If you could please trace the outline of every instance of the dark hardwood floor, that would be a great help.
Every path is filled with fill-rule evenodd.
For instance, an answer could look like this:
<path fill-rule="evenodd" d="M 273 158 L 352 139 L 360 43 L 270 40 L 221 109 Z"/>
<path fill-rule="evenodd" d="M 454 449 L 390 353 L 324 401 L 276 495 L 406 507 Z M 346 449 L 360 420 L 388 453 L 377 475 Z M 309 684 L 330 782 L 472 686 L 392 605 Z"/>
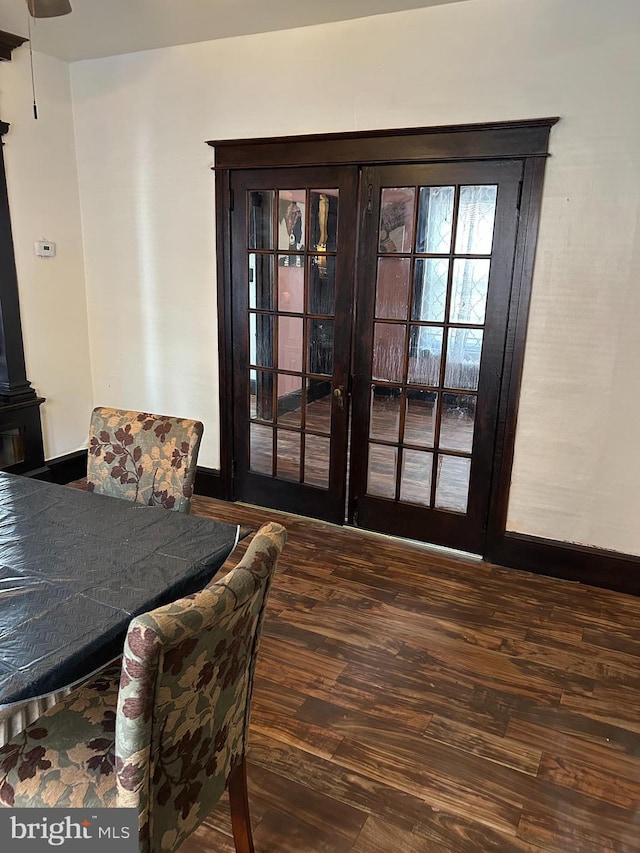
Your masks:
<path fill-rule="evenodd" d="M 498 567 L 382 537 L 260 509 L 196 497 L 193 511 L 253 527 L 270 518 L 284 522 L 289 534 L 268 606 L 256 675 L 249 753 L 249 785 L 256 853 L 343 853 L 484 853 L 490 851 L 591 853 L 640 851 L 640 599 Z M 186 853 L 233 851 L 226 797 L 182 849 Z M 243 540 L 227 565 L 234 564 L 250 540 Z"/>

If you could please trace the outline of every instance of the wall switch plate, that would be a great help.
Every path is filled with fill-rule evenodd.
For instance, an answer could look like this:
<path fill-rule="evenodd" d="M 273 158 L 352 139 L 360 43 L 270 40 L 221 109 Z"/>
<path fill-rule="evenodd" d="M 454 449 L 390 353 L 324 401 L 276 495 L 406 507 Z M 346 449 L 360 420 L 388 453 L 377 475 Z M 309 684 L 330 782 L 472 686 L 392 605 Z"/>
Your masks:
<path fill-rule="evenodd" d="M 37 256 L 42 257 L 55 257 L 56 251 L 56 244 L 52 242 L 48 241 L 37 241 L 35 244 L 35 251 Z"/>

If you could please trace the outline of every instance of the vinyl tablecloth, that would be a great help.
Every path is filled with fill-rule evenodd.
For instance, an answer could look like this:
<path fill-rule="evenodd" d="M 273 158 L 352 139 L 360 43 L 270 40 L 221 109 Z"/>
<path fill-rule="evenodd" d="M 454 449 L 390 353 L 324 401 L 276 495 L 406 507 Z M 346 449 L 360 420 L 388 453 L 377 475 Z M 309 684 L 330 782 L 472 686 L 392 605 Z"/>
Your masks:
<path fill-rule="evenodd" d="M 131 617 L 200 589 L 212 578 L 236 545 L 238 526 L 191 516 L 0 472 L 0 705 L 29 699 L 58 689 L 84 676 L 120 654 Z"/>

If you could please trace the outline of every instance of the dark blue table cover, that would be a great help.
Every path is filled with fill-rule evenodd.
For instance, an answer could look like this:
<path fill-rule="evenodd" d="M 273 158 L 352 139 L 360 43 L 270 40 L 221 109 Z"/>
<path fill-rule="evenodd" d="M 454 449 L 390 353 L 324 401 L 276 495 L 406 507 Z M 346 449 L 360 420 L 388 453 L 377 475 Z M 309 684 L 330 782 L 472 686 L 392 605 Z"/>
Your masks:
<path fill-rule="evenodd" d="M 0 705 L 55 691 L 103 665 L 121 652 L 128 624 L 133 616 L 200 589 L 212 578 L 236 544 L 238 528 L 232 525 L 178 513 L 0 472 Z"/>

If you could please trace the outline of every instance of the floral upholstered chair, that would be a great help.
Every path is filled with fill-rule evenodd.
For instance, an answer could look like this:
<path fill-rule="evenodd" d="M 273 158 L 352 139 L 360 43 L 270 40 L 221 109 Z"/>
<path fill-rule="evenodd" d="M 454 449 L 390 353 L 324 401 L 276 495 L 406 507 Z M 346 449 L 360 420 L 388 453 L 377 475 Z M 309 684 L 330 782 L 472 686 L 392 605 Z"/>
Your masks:
<path fill-rule="evenodd" d="M 0 805 L 15 807 L 136 807 L 139 815 L 139 848 L 142 853 L 174 852 L 197 827 L 229 786 L 233 833 L 238 853 L 253 853 L 248 805 L 245 759 L 253 675 L 265 604 L 276 563 L 287 536 L 284 527 L 270 523 L 259 530 L 239 564 L 225 576 L 196 593 L 133 619 L 128 630 L 121 666 L 112 665 L 79 688 L 0 748 Z"/>
<path fill-rule="evenodd" d="M 200 421 L 102 407 L 97 407 L 92 413 L 89 440 L 87 478 L 89 490 L 147 505 L 159 505 L 169 509 L 189 513 L 198 453 L 204 426 Z"/>

